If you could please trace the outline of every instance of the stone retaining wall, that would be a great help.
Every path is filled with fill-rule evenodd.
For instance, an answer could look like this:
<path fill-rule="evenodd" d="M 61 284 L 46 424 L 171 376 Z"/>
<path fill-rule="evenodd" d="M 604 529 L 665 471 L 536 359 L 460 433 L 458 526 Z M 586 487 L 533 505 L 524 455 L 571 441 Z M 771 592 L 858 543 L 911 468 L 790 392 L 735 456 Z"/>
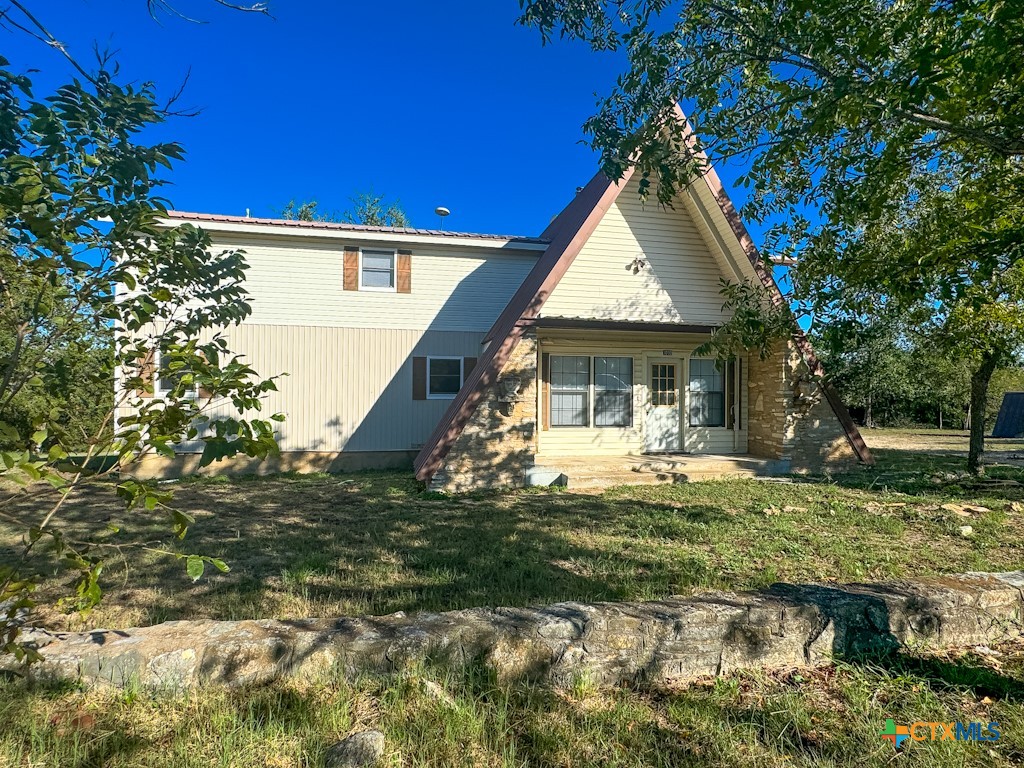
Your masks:
<path fill-rule="evenodd" d="M 1022 635 L 1024 572 L 977 574 L 865 585 L 777 585 L 760 592 L 716 593 L 644 603 L 562 603 L 535 609 L 475 609 L 436 614 L 288 621 L 188 621 L 122 631 L 102 630 L 78 634 L 28 633 L 45 659 L 32 669 L 39 676 L 82 678 L 85 682 L 124 685 L 132 681 L 147 686 L 185 686 L 207 683 L 235 685 L 327 673 L 389 672 L 425 662 L 461 667 L 476 663 L 488 664 L 504 679 L 527 677 L 561 685 L 585 677 L 598 685 L 634 684 L 655 686 L 685 682 L 742 668 L 784 668 L 827 663 L 832 657 L 905 647 L 947 647 L 996 642 Z"/>

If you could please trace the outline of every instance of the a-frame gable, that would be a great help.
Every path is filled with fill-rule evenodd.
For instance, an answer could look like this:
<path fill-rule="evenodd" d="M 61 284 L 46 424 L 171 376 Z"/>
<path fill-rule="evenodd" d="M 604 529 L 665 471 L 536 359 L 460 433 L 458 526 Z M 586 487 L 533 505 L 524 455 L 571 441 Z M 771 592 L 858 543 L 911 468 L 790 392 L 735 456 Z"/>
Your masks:
<path fill-rule="evenodd" d="M 639 178 L 635 177 L 625 185 L 546 301 L 540 316 L 608 320 L 717 325 L 728 318 L 722 311 L 721 280 L 735 281 L 739 276 L 709 234 L 708 224 L 693 215 L 686 191 L 678 195 L 672 206 L 662 206 L 653 199 L 643 202 L 639 195 Z"/>
<path fill-rule="evenodd" d="M 427 483 L 441 467 L 447 454 L 477 409 L 487 387 L 496 385 L 499 375 L 526 331 L 535 324 L 576 259 L 584 249 L 608 213 L 630 185 L 634 170 L 629 169 L 621 180 L 611 181 L 599 173 L 552 222 L 541 236 L 552 242 L 484 339 L 487 345 L 476 366 L 414 461 L 415 477 Z M 754 243 L 706 156 L 696 152 L 705 164 L 706 172 L 683 192 L 686 208 L 704 232 L 704 242 L 710 247 L 709 254 L 718 261 L 722 274 L 732 272 L 736 278 L 758 279 L 778 303 L 784 300 L 769 269 L 763 262 Z M 822 389 L 828 403 L 841 425 L 851 447 L 860 461 L 872 464 L 872 455 L 833 386 L 823 381 Z M 794 341 L 811 373 L 822 374 L 822 368 L 806 337 L 794 323 Z M 681 110 L 677 107 L 677 118 L 690 128 Z"/>

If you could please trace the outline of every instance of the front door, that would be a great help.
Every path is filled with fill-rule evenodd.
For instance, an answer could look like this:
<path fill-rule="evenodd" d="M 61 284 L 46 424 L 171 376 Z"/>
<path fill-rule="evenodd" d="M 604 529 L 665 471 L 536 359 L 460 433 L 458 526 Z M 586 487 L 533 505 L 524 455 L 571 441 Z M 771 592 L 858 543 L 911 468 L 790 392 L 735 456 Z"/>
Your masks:
<path fill-rule="evenodd" d="M 650 452 L 680 451 L 681 447 L 680 430 L 680 363 L 675 360 L 662 360 L 649 363 L 648 374 L 648 384 L 649 400 L 647 404 L 645 422 L 645 451 Z"/>

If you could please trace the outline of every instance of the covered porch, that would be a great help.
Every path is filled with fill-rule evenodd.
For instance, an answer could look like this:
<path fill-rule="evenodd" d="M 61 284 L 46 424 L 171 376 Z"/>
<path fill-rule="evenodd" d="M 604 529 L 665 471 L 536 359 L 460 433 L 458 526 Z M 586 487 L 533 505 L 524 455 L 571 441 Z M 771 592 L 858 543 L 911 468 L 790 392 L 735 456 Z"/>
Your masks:
<path fill-rule="evenodd" d="M 712 326 L 541 317 L 536 324 L 539 385 L 537 392 L 536 466 L 541 467 L 570 467 L 582 478 L 588 463 L 602 457 L 624 468 L 632 482 L 656 464 L 675 474 L 764 471 L 752 456 L 745 462 L 736 459 L 747 453 L 747 362 L 744 355 L 722 363 L 694 352 L 712 336 Z"/>

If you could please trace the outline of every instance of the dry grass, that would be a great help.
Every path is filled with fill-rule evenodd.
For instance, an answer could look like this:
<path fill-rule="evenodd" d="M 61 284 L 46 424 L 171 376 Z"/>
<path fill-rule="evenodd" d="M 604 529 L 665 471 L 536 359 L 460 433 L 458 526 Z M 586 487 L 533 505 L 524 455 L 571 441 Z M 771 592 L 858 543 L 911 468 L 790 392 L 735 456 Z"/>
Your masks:
<path fill-rule="evenodd" d="M 847 476 L 788 484 L 742 481 L 618 488 L 602 493 L 528 491 L 450 498 L 422 493 L 407 475 L 395 473 L 193 481 L 176 484 L 176 503 L 198 518 L 183 543 L 173 539 L 163 518 L 139 512 L 124 520 L 109 489 L 97 488 L 69 503 L 71 532 L 84 537 L 111 521 L 123 526 L 119 539 L 161 540 L 168 548 L 220 557 L 232 566 L 231 574 L 211 573 L 193 585 L 178 559 L 138 552 L 127 562 L 110 562 L 104 574 L 105 601 L 85 619 L 46 608 L 72 578 L 53 563 L 43 562 L 40 620 L 53 628 L 122 627 L 198 617 L 237 618 L 327 616 L 452 609 L 483 605 L 525 605 L 567 600 L 641 600 L 712 588 L 751 589 L 776 581 L 861 580 L 974 570 L 1010 570 L 1024 565 L 1024 488 L 1012 485 L 990 488 L 931 483 L 931 473 L 956 469 L 960 459 L 881 450 L 878 467 Z M 0 526 L 0 560 L 18 547 L 18 533 Z M 1024 482 L 1024 470 L 999 466 L 989 472 L 1012 482 Z M 968 538 L 960 533 L 965 523 L 974 530 Z M 957 503 L 985 508 L 964 512 Z"/>
<path fill-rule="evenodd" d="M 1020 647 L 1006 646 L 994 655 L 969 652 L 939 656 L 899 656 L 817 670 L 785 670 L 770 674 L 737 674 L 682 689 L 647 693 L 623 689 L 599 691 L 582 684 L 569 691 L 497 683 L 483 671 L 457 676 L 430 669 L 410 670 L 396 677 L 280 684 L 253 689 L 213 689 L 184 694 L 77 690 L 72 686 L 27 689 L 22 683 L 0 683 L 0 766 L 140 768 L 320 766 L 328 745 L 354 731 L 375 727 L 386 734 L 385 766 L 587 766 L 746 768 L 927 766 L 931 768 L 975 768 L 1019 765 L 1024 756 L 1024 654 Z M 898 753 L 878 735 L 887 717 L 903 725 L 921 721 L 998 723 L 998 742 L 914 741 Z"/>
<path fill-rule="evenodd" d="M 978 485 L 952 474 L 962 466 L 958 444 L 932 440 L 930 456 L 912 452 L 907 435 L 889 434 L 896 447 L 878 448 L 879 466 L 847 476 L 786 484 L 743 481 L 616 489 L 600 494 L 542 491 L 445 498 L 424 494 L 401 473 L 178 483 L 176 502 L 198 518 L 181 548 L 227 559 L 234 570 L 191 584 L 179 561 L 149 555 L 106 571 L 107 600 L 85 620 L 48 610 L 40 615 L 50 626 L 125 626 L 175 618 L 331 615 L 541 603 L 564 599 L 643 599 L 704 589 L 757 587 L 773 581 L 874 579 L 969 570 L 1009 570 L 1024 566 L 1024 469 L 1008 464 L 988 470 L 1002 485 Z M 379 728 L 388 738 L 383 766 L 656 766 L 800 768 L 904 765 L 946 768 L 1000 768 L 1024 763 L 1024 646 L 938 655 L 881 657 L 820 670 L 734 675 L 671 692 L 597 691 L 582 682 L 569 692 L 497 683 L 481 670 L 460 676 L 429 669 L 410 670 L 397 677 L 276 684 L 256 689 L 206 689 L 188 693 L 80 690 L 75 683 L 38 687 L 0 679 L 0 767 L 75 768 L 319 766 L 329 744 L 358 729 Z M 899 754 L 878 735 L 888 717 L 903 725 L 916 721 L 999 722 L 999 742 L 912 742 Z M 121 517 L 106 488 L 74 500 L 69 520 L 76 534 Z M 164 523 L 141 514 L 124 521 L 122 536 L 169 539 Z M 44 599 L 58 595 L 69 575 L 46 563 Z M 0 529 L 0 560 L 18 545 L 16 533 Z"/>

